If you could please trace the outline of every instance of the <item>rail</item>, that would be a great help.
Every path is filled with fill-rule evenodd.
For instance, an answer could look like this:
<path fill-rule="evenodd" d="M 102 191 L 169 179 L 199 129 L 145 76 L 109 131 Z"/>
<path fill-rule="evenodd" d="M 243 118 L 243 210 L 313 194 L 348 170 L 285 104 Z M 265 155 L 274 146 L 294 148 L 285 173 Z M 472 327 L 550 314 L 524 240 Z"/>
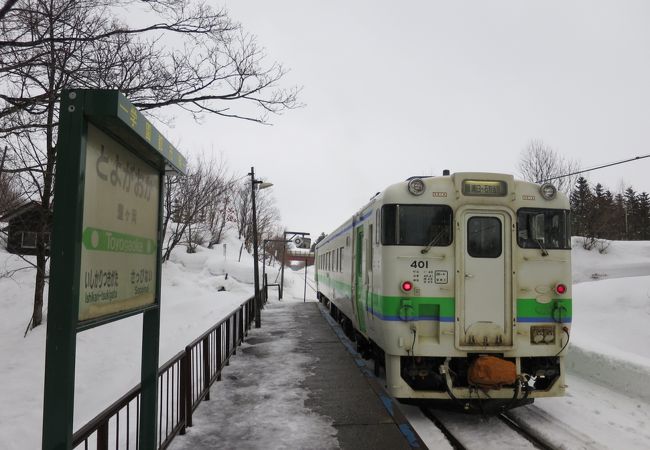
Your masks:
<path fill-rule="evenodd" d="M 192 415 L 202 400 L 210 400 L 210 388 L 214 382 L 221 380 L 222 369 L 229 364 L 230 357 L 236 354 L 237 348 L 243 341 L 254 320 L 255 300 L 254 296 L 247 300 L 238 308 L 189 344 L 180 352 L 159 368 L 158 379 L 158 409 L 157 413 L 158 427 L 158 449 L 166 449 L 176 435 L 185 433 L 187 427 L 192 427 Z M 118 400 L 73 434 L 73 448 L 105 450 L 109 448 L 120 449 L 138 449 L 141 387 L 139 383 Z"/>

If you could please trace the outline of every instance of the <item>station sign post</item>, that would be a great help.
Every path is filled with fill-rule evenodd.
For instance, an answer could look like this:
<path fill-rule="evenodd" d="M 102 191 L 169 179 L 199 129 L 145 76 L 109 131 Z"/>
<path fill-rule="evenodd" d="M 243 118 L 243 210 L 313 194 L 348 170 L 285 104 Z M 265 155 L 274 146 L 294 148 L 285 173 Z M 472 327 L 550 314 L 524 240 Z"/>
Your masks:
<path fill-rule="evenodd" d="M 156 417 L 160 316 L 163 189 L 165 172 L 185 173 L 186 160 L 150 122 L 118 90 L 80 90 L 63 91 L 59 121 L 53 230 L 48 308 L 42 442 L 44 449 L 68 449 L 72 447 L 76 345 L 76 336 L 78 332 L 137 314 L 143 314 L 139 448 L 156 448 Z"/>

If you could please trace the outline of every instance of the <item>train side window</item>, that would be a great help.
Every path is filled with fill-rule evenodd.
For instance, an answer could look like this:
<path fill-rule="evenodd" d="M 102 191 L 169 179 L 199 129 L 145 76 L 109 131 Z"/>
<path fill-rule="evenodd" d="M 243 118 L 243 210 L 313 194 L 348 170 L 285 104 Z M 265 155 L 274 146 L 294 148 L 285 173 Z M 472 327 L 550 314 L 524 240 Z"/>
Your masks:
<path fill-rule="evenodd" d="M 381 240 L 383 245 L 397 245 L 396 227 L 397 223 L 396 217 L 397 205 L 385 205 L 382 207 L 382 211 L 381 218 L 382 216 L 381 236 L 382 236 Z"/>
<path fill-rule="evenodd" d="M 367 266 L 371 271 L 372 269 L 373 255 L 373 246 L 372 237 L 374 233 L 373 232 L 373 226 L 371 223 L 369 226 L 369 231 L 370 239 L 368 240 L 367 251 Z"/>
<path fill-rule="evenodd" d="M 341 266 L 340 271 L 343 272 L 343 257 L 344 247 L 340 247 L 341 261 Z"/>
<path fill-rule="evenodd" d="M 375 245 L 379 244 L 380 240 L 380 233 L 381 225 L 380 227 L 381 221 L 381 209 L 378 208 L 376 211 L 375 226 Z"/>
<path fill-rule="evenodd" d="M 467 250 L 469 255 L 476 258 L 498 258 L 502 253 L 502 225 L 500 220 L 496 217 L 475 216 L 468 219 L 467 226 Z"/>

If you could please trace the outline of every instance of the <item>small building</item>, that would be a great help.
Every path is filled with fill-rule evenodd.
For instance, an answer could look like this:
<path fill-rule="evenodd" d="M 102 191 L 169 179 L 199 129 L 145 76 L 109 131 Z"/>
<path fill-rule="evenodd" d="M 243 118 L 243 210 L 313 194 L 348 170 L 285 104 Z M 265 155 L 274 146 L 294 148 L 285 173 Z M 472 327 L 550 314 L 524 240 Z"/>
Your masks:
<path fill-rule="evenodd" d="M 46 251 L 49 256 L 50 244 L 50 240 L 53 217 L 52 211 L 44 211 L 40 203 L 32 201 L 12 209 L 0 218 L 0 222 L 6 222 L 7 226 L 4 230 L 7 234 L 6 248 L 8 252 L 16 254 L 31 255 L 36 255 L 39 234 L 41 232 Z"/>

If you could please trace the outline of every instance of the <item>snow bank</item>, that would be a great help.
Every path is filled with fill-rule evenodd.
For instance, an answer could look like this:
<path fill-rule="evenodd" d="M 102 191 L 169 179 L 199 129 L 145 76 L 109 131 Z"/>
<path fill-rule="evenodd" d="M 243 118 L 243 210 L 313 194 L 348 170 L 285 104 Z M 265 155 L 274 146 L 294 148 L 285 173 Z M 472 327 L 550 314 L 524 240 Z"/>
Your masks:
<path fill-rule="evenodd" d="M 567 366 L 568 370 L 578 375 L 614 389 L 633 398 L 637 398 L 650 403 L 650 389 L 648 389 L 648 380 L 650 376 L 650 361 L 628 352 L 616 351 L 612 348 L 608 348 L 600 344 L 593 344 L 593 348 L 589 348 L 590 346 L 580 343 L 572 346 L 567 359 Z"/>
<path fill-rule="evenodd" d="M 584 249 L 582 245 L 584 238 L 578 237 L 572 237 L 572 246 L 573 282 L 578 283 L 608 278 L 617 278 L 650 275 L 650 241 L 611 241 L 603 240 L 606 248 L 601 254 L 596 247 L 590 251 Z"/>
<path fill-rule="evenodd" d="M 579 243 L 580 238 L 574 238 L 574 246 L 572 254 L 574 283 L 573 290 L 573 314 L 572 333 L 567 365 L 569 370 L 579 375 L 613 388 L 628 395 L 650 401 L 650 391 L 647 387 L 647 380 L 650 376 L 650 269 L 650 242 L 610 242 L 606 252 L 600 253 L 595 249 L 587 252 Z"/>

